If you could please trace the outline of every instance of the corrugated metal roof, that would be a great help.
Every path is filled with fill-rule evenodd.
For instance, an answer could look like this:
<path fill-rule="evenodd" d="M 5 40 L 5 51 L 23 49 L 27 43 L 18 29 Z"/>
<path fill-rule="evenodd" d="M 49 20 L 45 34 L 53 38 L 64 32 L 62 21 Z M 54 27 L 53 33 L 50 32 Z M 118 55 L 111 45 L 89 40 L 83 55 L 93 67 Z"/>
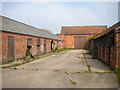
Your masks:
<path fill-rule="evenodd" d="M 106 29 L 107 29 L 107 26 L 63 26 L 61 32 L 61 34 L 95 34 L 101 32 Z"/>
<path fill-rule="evenodd" d="M 1 19 L 2 17 L 2 27 L 0 24 L 0 30 L 14 33 L 22 34 L 34 36 L 46 38 L 51 39 L 58 40 L 62 40 L 62 39 L 58 37 L 58 36 L 44 31 L 29 25 L 19 22 L 9 18 L 2 16 L 0 16 Z"/>

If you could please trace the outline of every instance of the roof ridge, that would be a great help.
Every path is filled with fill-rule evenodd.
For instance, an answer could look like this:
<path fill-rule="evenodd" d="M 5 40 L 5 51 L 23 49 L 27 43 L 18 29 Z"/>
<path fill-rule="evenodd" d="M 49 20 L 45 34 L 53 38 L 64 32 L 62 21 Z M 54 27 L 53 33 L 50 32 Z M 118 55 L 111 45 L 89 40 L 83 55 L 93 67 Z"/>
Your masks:
<path fill-rule="evenodd" d="M 3 18 L 7 18 L 7 19 L 17 22 L 17 23 L 24 24 L 24 25 L 32 27 L 32 28 L 35 28 L 41 30 L 42 32 L 43 30 L 40 29 L 34 26 L 31 26 L 32 25 L 27 24 L 20 21 L 18 21 L 14 19 L 11 19 L 12 18 L 6 17 L 6 16 L 2 16 L 0 15 L 1 17 L 3 17 Z M 45 31 L 44 32 L 45 32 Z"/>
<path fill-rule="evenodd" d="M 95 25 L 91 26 L 61 26 L 64 27 L 93 27 L 100 26 L 98 27 L 108 26 L 106 25 Z"/>
<path fill-rule="evenodd" d="M 18 34 L 23 34 L 28 35 L 37 36 L 41 37 L 46 38 L 57 40 L 62 40 L 62 39 L 55 35 L 51 33 L 47 32 L 44 31 L 40 29 L 33 26 L 31 26 L 22 22 L 16 20 L 3 16 L 0 15 L 1 19 L 2 17 L 2 22 L 0 23 L 4 23 L 3 24 L 1 29 L 4 31 L 9 31 L 14 33 L 15 32 L 20 33 Z M 5 23 L 6 22 L 8 23 Z"/>

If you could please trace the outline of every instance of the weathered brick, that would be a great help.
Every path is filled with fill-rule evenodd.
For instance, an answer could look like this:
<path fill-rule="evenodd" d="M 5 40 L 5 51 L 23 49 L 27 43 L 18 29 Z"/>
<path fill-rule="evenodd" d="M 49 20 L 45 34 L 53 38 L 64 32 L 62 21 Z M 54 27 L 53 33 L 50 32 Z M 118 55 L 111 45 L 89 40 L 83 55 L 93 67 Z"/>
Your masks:
<path fill-rule="evenodd" d="M 14 36 L 15 37 L 14 44 L 14 48 L 15 58 L 13 59 L 22 58 L 26 56 L 27 42 L 27 38 L 31 38 L 32 40 L 32 47 L 30 51 L 33 56 L 36 56 L 37 54 L 37 39 L 40 39 L 40 48 L 41 54 L 44 53 L 44 40 L 46 40 L 46 52 L 50 52 L 51 50 L 51 41 L 53 40 L 42 38 L 31 36 L 23 35 L 19 34 L 15 34 L 6 32 L 2 32 L 2 61 L 3 63 L 8 62 L 8 36 Z M 64 42 L 63 44 L 64 41 L 58 41 L 57 42 L 62 44 L 58 44 L 59 49 L 62 48 L 63 48 L 64 44 L 63 46 Z M 57 40 L 54 40 L 52 41 L 56 41 Z"/>

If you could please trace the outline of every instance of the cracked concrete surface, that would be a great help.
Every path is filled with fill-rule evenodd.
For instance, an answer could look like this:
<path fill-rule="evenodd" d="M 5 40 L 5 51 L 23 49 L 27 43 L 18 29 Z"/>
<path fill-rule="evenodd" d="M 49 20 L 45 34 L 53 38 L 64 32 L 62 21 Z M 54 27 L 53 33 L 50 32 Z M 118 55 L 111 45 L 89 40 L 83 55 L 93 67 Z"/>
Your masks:
<path fill-rule="evenodd" d="M 112 73 L 100 73 L 110 71 L 110 69 L 99 61 L 95 59 L 91 59 L 90 60 L 91 56 L 87 54 L 85 54 L 86 60 L 84 58 L 83 52 L 84 53 L 88 52 L 85 50 L 68 50 L 49 56 L 23 65 L 18 66 L 16 70 L 12 69 L 3 69 L 2 72 L 3 78 L 2 82 L 3 88 L 117 88 L 118 86 L 116 75 Z M 87 64 L 90 66 L 89 68 L 93 71 L 92 72 L 88 71 L 88 67 Z M 64 73 L 67 72 L 68 74 Z M 87 61 L 87 63 L 85 62 Z M 97 72 L 99 73 L 96 73 Z"/>

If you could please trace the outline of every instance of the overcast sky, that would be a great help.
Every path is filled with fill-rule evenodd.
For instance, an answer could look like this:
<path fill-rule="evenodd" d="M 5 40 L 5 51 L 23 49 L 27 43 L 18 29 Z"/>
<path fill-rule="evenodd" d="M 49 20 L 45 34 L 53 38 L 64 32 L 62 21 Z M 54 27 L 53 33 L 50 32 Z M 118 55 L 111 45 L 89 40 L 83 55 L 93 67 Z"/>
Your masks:
<path fill-rule="evenodd" d="M 118 3 L 116 2 L 6 2 L 2 3 L 2 15 L 16 20 L 38 28 L 43 28 L 51 30 L 55 34 L 60 32 L 61 28 L 61 26 L 84 26 L 101 25 L 106 25 L 110 26 L 118 22 Z"/>

